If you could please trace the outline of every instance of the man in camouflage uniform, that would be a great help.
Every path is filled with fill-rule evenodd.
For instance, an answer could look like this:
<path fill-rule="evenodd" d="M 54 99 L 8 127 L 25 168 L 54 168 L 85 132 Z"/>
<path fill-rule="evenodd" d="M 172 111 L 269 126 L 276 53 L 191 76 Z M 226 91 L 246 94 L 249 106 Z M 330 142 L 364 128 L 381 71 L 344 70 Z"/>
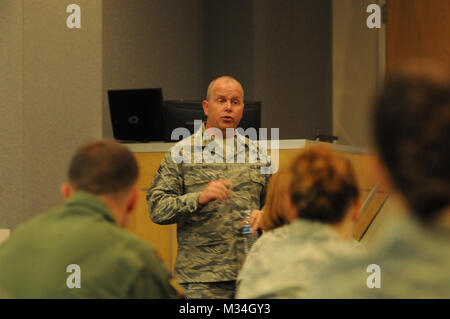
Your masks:
<path fill-rule="evenodd" d="M 447 69 L 428 65 L 427 70 L 417 70 L 415 66 L 423 63 L 417 63 L 389 79 L 381 97 L 375 102 L 374 123 L 374 138 L 381 164 L 379 171 L 383 183 L 392 188 L 411 213 L 407 218 L 399 219 L 387 227 L 377 247 L 367 256 L 355 260 L 342 258 L 322 271 L 309 297 L 316 298 L 450 298 L 450 126 L 450 77 L 440 72 Z"/>
<path fill-rule="evenodd" d="M 256 143 L 233 130 L 238 127 L 243 111 L 243 90 L 238 81 L 230 77 L 221 77 L 211 82 L 208 88 L 207 99 L 202 102 L 203 109 L 207 118 L 206 125 L 189 137 L 179 142 L 167 153 L 160 166 L 147 196 L 151 219 L 158 224 L 177 224 L 178 253 L 175 268 L 175 277 L 185 287 L 187 298 L 233 298 L 235 291 L 235 280 L 245 258 L 244 238 L 240 234 L 242 223 L 246 216 L 246 211 L 251 210 L 251 225 L 254 232 L 258 228 L 265 199 L 266 186 L 271 174 L 261 174 L 262 167 L 270 165 L 268 156 L 265 152 L 261 155 Z M 183 161 L 176 157 L 181 154 Z"/>

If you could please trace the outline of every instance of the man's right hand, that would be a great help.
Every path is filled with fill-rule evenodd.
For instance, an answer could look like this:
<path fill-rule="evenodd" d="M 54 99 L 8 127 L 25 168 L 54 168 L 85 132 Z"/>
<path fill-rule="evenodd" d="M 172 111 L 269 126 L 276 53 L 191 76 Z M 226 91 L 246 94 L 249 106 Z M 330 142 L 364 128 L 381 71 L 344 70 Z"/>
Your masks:
<path fill-rule="evenodd" d="M 199 204 L 204 205 L 211 201 L 216 200 L 226 200 L 230 194 L 231 184 L 231 180 L 217 180 L 209 183 L 200 195 L 198 199 Z"/>

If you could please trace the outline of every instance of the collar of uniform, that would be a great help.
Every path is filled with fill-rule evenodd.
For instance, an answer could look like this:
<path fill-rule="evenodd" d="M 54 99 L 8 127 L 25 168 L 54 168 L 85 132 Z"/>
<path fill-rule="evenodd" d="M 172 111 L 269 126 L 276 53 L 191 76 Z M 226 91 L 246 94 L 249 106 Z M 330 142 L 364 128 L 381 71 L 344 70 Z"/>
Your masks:
<path fill-rule="evenodd" d="M 330 240 L 328 239 L 342 240 L 338 233 L 329 225 L 321 222 L 308 220 L 299 218 L 294 221 L 286 226 L 290 228 L 292 233 L 296 236 L 320 240 Z"/>
<path fill-rule="evenodd" d="M 233 142 L 235 143 L 235 152 L 237 156 L 239 153 L 248 151 L 249 147 L 249 143 L 247 138 L 241 134 L 236 130 L 234 132 L 235 134 L 233 138 Z M 201 144 L 203 148 L 212 143 L 216 141 L 215 137 L 207 138 L 205 133 L 206 129 L 206 126 L 205 122 L 202 122 L 202 127 L 194 133 L 194 139 L 202 140 Z M 224 147 L 228 139 L 223 139 L 222 144 L 217 143 L 217 147 L 225 154 L 225 149 Z M 237 145 L 241 145 L 245 147 L 237 147 Z M 210 152 L 213 154 L 215 151 Z"/>
<path fill-rule="evenodd" d="M 92 211 L 101 215 L 107 220 L 111 222 L 116 223 L 114 218 L 107 205 L 96 196 L 87 192 L 81 191 L 77 191 L 66 201 L 64 205 L 70 207 L 74 207 L 78 206 L 89 207 Z"/>

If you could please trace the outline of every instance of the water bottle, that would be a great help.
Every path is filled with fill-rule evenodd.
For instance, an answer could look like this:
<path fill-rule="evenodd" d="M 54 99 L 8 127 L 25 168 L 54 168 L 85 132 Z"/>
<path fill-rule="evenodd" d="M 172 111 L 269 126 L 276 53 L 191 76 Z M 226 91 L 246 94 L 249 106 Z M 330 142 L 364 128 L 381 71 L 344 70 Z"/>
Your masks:
<path fill-rule="evenodd" d="M 248 255 L 249 252 L 252 246 L 256 240 L 257 239 L 257 235 L 252 233 L 250 222 L 251 211 L 249 210 L 248 210 L 244 212 L 245 215 L 241 230 L 242 238 L 243 236 L 245 254 Z"/>

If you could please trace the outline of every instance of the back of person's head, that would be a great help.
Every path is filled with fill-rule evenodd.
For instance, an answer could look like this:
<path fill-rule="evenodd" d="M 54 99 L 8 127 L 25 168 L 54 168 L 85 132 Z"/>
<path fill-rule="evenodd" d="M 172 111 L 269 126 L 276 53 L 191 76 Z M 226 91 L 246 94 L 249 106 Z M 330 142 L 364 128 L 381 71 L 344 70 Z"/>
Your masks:
<path fill-rule="evenodd" d="M 110 195 L 122 193 L 130 190 L 136 182 L 138 177 L 138 166 L 134 157 L 126 147 L 116 142 L 107 140 L 96 141 L 85 144 L 78 148 L 72 158 L 69 166 L 68 179 L 75 191 L 84 191 L 96 195 Z"/>
<path fill-rule="evenodd" d="M 392 183 L 397 191 L 401 194 L 414 215 L 424 222 L 431 222 L 438 216 L 439 212 L 450 204 L 450 82 L 447 74 L 433 64 L 421 64 L 420 69 L 417 65 L 410 65 L 388 77 L 382 95 L 375 101 L 373 131 L 374 141 L 381 160 L 388 170 Z"/>
<path fill-rule="evenodd" d="M 291 181 L 291 173 L 287 167 L 280 167 L 278 171 L 271 177 L 267 192 L 264 213 L 262 219 L 262 230 L 267 231 L 282 226 L 290 222 L 292 219 L 290 207 L 290 197 L 289 188 Z"/>
<path fill-rule="evenodd" d="M 322 222 L 328 224 L 334 224 L 343 221 L 350 207 L 358 202 L 359 194 L 359 190 L 356 178 L 350 162 L 325 146 L 318 146 L 305 148 L 295 157 L 290 166 L 290 173 L 292 174 L 290 188 L 291 200 L 297 212 L 298 218 Z"/>

